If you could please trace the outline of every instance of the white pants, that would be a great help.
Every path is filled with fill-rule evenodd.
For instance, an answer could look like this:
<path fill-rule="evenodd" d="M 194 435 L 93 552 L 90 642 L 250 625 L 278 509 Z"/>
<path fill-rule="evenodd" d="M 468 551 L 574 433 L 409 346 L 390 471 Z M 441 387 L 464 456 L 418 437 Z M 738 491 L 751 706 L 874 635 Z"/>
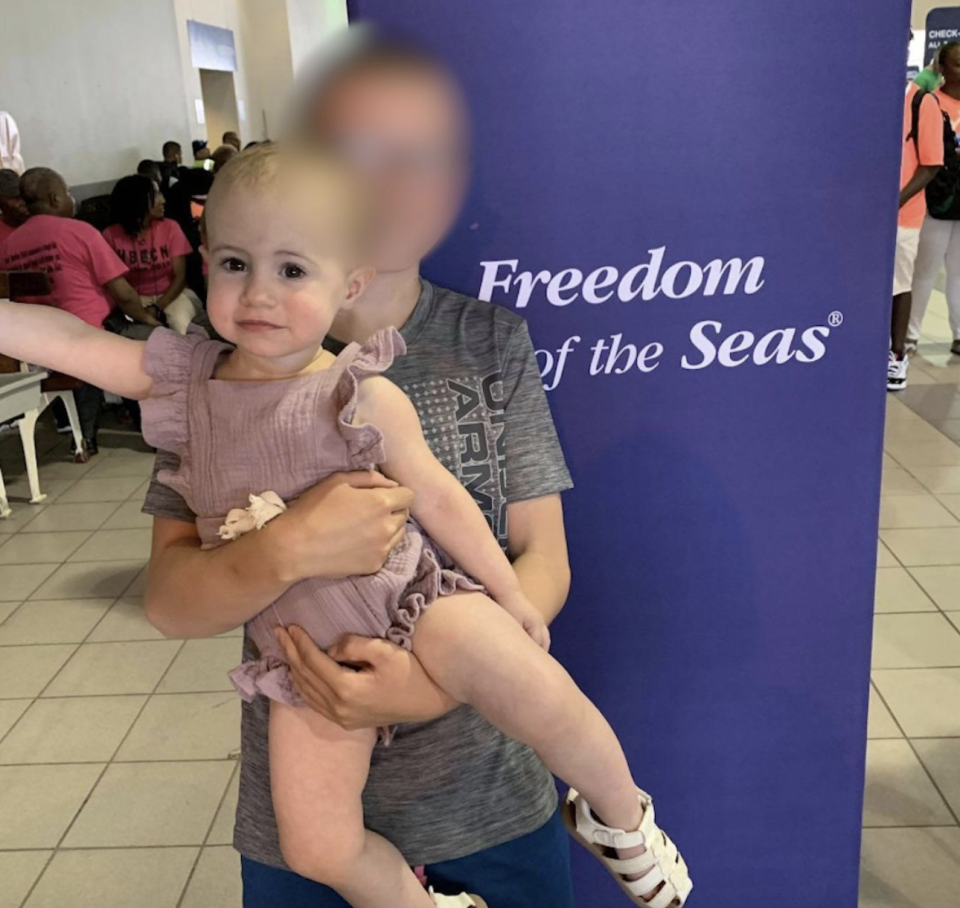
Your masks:
<path fill-rule="evenodd" d="M 186 335 L 188 327 L 196 316 L 202 311 L 202 303 L 195 293 L 191 289 L 186 289 L 169 304 L 164 311 L 168 326 L 172 330 L 182 335 Z M 159 300 L 161 296 L 141 296 L 145 305 L 155 305 Z"/>
<path fill-rule="evenodd" d="M 927 215 L 921 230 L 912 289 L 912 306 L 908 337 L 912 339 L 919 339 L 923 320 L 940 268 L 946 266 L 946 293 L 951 331 L 954 339 L 960 339 L 960 221 L 938 220 Z"/>

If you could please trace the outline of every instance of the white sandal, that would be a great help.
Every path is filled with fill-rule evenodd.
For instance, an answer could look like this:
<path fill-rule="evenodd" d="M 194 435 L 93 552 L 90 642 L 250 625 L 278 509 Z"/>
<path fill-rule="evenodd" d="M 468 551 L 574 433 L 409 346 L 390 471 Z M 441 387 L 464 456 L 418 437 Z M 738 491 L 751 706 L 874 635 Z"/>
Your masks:
<path fill-rule="evenodd" d="M 652 797 L 638 788 L 638 797 L 644 810 L 642 821 L 638 830 L 630 832 L 603 825 L 597 821 L 587 801 L 572 788 L 568 792 L 562 816 L 570 834 L 601 861 L 635 905 L 645 908 L 681 908 L 685 903 L 693 887 L 686 864 L 676 847 L 656 824 Z M 620 859 L 609 849 L 628 849 L 641 846 L 647 848 L 643 854 L 627 859 Z M 644 874 L 641 879 L 627 880 L 625 875 Z M 657 892 L 648 901 L 641 896 L 655 891 Z"/>
<path fill-rule="evenodd" d="M 428 891 L 438 908 L 488 908 L 487 903 L 477 896 L 463 893 L 456 896 L 449 896 L 435 893 L 431 886 Z"/>

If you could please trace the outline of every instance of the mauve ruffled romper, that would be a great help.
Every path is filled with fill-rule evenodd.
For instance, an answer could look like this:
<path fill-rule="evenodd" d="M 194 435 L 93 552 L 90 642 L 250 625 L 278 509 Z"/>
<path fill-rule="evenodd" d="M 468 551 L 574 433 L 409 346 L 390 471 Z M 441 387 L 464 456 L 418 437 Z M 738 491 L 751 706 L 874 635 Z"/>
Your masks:
<path fill-rule="evenodd" d="M 217 533 L 230 509 L 247 507 L 249 495 L 273 490 L 288 504 L 333 472 L 371 469 L 384 460 L 383 437 L 373 424 L 353 425 L 359 383 L 366 376 L 382 373 L 406 347 L 395 329 L 382 331 L 363 344 L 349 344 L 329 369 L 285 380 L 257 382 L 224 381 L 213 378 L 218 362 L 233 348 L 195 333 L 183 336 L 158 328 L 146 344 L 145 369 L 153 380 L 153 396 L 142 404 L 143 437 L 152 445 L 180 456 L 178 471 L 161 471 L 157 479 L 182 495 L 197 517 L 198 531 L 205 549 L 224 544 Z M 448 566 L 449 561 L 414 522 L 408 522 L 404 541 L 393 550 L 378 573 L 335 579 L 313 578 L 299 582 L 248 623 L 247 631 L 259 650 L 259 660 L 243 663 L 229 673 L 235 687 L 246 701 L 260 694 L 289 705 L 305 705 L 291 682 L 284 657 L 272 631 L 279 624 L 301 626 L 322 649 L 349 633 L 385 638 L 408 649 L 418 616 L 441 595 L 483 588 Z"/>

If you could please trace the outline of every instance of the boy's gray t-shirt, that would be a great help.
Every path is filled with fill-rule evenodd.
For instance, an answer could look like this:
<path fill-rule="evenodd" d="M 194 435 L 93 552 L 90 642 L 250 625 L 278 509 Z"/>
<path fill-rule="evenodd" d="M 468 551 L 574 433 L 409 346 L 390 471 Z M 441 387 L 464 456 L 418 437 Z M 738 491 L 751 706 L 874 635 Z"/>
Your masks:
<path fill-rule="evenodd" d="M 508 310 L 423 282 L 420 299 L 402 334 L 409 350 L 386 373 L 415 403 L 431 450 L 471 491 L 501 542 L 506 545 L 506 503 L 561 492 L 572 485 L 548 407 L 526 323 Z M 552 777 L 533 751 L 502 734 L 470 707 L 462 706 L 433 722 L 400 726 L 390 747 L 376 746 L 363 799 L 366 826 L 395 843 L 410 864 L 431 864 L 478 852 L 536 830 L 550 818 L 558 803 Z M 280 852 L 271 795 L 268 756 L 268 699 L 261 697 L 243 705 L 241 776 L 233 845 L 246 857 L 275 867 L 286 867 Z M 156 481 L 156 469 L 176 467 L 176 456 L 160 451 L 143 510 L 152 516 L 193 522 L 194 515 L 179 495 Z M 244 638 L 245 658 L 251 644 Z"/>

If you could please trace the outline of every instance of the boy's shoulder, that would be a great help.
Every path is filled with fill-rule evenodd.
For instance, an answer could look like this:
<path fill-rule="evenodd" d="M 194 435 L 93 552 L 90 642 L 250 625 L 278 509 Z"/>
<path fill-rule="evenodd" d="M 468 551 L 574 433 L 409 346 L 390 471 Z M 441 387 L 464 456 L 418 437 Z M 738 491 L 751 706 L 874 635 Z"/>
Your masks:
<path fill-rule="evenodd" d="M 429 320 L 425 327 L 429 330 L 430 325 L 441 327 L 457 326 L 462 330 L 483 332 L 488 334 L 492 331 L 496 336 L 511 337 L 517 330 L 526 328 L 526 321 L 519 315 L 500 305 L 479 299 L 461 292 L 435 284 L 429 284 L 433 296 Z"/>

